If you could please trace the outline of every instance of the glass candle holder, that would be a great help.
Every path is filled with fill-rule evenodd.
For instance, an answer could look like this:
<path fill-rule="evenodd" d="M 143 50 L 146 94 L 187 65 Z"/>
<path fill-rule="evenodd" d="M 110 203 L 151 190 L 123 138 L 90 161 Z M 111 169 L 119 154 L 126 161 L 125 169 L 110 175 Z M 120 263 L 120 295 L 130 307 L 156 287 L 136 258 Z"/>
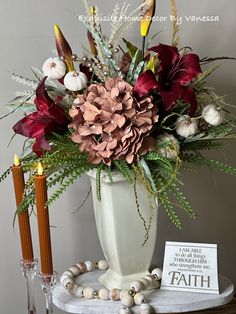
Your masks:
<path fill-rule="evenodd" d="M 36 314 L 36 308 L 34 296 L 34 281 L 37 274 L 38 268 L 38 261 L 39 260 L 35 259 L 31 261 L 27 260 L 21 260 L 20 264 L 22 273 L 25 279 L 26 279 L 27 293 L 27 313 L 30 314 Z"/>
<path fill-rule="evenodd" d="M 57 273 L 55 272 L 51 275 L 49 275 L 40 273 L 39 276 L 40 281 L 42 290 L 43 291 L 45 296 L 46 314 L 54 313 L 53 312 L 53 307 L 52 296 L 53 290 L 56 284 L 57 278 Z"/>

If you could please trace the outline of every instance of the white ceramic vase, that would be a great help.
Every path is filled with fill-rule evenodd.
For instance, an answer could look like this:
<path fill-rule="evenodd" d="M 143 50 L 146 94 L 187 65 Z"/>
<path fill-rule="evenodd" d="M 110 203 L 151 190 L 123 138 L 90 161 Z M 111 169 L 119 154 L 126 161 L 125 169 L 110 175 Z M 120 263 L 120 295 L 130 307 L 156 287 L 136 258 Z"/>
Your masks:
<path fill-rule="evenodd" d="M 127 182 L 121 174 L 114 174 L 112 183 L 106 174 L 102 174 L 101 181 L 101 201 L 97 200 L 96 189 L 96 172 L 91 170 L 88 174 L 90 178 L 92 189 L 95 217 L 98 235 L 104 255 L 109 265 L 109 269 L 99 279 L 101 283 L 109 289 L 115 288 L 124 289 L 129 288 L 131 282 L 141 278 L 149 273 L 148 269 L 151 263 L 156 241 L 157 219 L 158 209 L 155 204 L 155 210 L 150 210 L 150 204 L 146 191 L 142 185 L 137 184 L 138 201 L 142 215 L 146 221 L 152 216 L 152 222 L 148 240 L 144 246 L 142 246 L 144 241 L 145 231 L 143 223 L 138 213 L 134 190 L 134 185 Z"/>

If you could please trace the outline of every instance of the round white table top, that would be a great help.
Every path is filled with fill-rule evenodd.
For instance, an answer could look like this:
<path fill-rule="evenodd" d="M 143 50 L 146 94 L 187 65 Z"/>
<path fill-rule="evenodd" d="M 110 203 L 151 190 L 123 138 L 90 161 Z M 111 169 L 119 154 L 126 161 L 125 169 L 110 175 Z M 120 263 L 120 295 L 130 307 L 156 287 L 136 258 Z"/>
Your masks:
<path fill-rule="evenodd" d="M 147 302 L 151 304 L 156 313 L 179 313 L 195 311 L 220 306 L 228 303 L 232 300 L 234 293 L 234 286 L 230 280 L 225 277 L 220 275 L 219 277 L 220 293 L 219 295 L 195 293 L 190 292 L 168 291 L 161 290 L 159 289 L 145 292 Z M 59 282 L 53 291 L 53 303 L 60 309 L 68 313 L 87 314 L 117 314 L 121 306 L 120 301 L 104 301 L 97 299 L 88 300 L 83 298 L 77 298 L 69 294 Z M 78 277 L 77 280 L 81 286 L 89 286 L 98 289 L 103 286 L 97 281 L 102 272 L 100 271 L 95 271 L 90 273 L 86 273 Z M 140 313 L 139 307 L 137 306 L 131 308 L 134 313 Z"/>

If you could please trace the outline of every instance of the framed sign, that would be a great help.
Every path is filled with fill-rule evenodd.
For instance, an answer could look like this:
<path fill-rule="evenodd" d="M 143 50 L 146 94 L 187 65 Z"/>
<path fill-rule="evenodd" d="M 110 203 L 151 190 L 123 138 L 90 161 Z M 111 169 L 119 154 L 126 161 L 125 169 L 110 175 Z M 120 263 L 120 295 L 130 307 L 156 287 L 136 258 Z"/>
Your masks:
<path fill-rule="evenodd" d="M 161 287 L 162 290 L 169 290 L 184 291 L 206 293 L 219 294 L 218 274 L 217 253 L 217 245 L 215 244 L 194 243 L 182 242 L 172 242 L 166 241 L 165 253 L 163 269 L 163 273 Z"/>

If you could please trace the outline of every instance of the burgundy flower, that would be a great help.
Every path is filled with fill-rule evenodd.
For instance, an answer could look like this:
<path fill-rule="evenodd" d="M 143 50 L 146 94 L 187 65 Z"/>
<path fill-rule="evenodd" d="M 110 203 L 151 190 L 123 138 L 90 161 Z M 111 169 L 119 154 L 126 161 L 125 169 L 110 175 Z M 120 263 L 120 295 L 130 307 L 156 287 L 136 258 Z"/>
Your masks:
<path fill-rule="evenodd" d="M 35 142 L 32 148 L 39 158 L 41 155 L 42 157 L 43 151 L 52 149 L 51 148 L 45 136 L 50 134 L 53 132 L 59 133 L 63 133 L 67 130 L 67 126 L 69 122 L 64 113 L 63 109 L 58 106 L 49 96 L 45 88 L 45 81 L 47 77 L 41 80 L 36 90 L 36 95 L 35 102 L 37 111 L 30 114 L 19 121 L 13 126 L 14 133 L 20 134 L 29 138 L 34 138 Z"/>
<path fill-rule="evenodd" d="M 197 107 L 197 101 L 194 89 L 189 87 L 189 83 L 195 78 L 202 72 L 199 61 L 199 57 L 195 54 L 191 53 L 185 54 L 182 56 L 180 55 L 178 49 L 175 47 L 161 44 L 149 49 L 157 53 L 160 61 L 160 66 L 158 72 L 158 89 L 162 98 L 165 110 L 168 111 L 172 109 L 176 103 L 179 98 L 185 102 L 190 104 L 190 109 L 189 114 L 192 115 L 196 111 Z"/>
<path fill-rule="evenodd" d="M 151 70 L 146 70 L 148 71 L 143 72 L 138 78 L 134 86 L 133 92 L 135 93 L 133 94 L 139 98 L 141 98 L 146 96 L 150 96 L 151 92 L 156 89 L 159 87 L 157 86 L 159 86 L 154 74 Z"/>

